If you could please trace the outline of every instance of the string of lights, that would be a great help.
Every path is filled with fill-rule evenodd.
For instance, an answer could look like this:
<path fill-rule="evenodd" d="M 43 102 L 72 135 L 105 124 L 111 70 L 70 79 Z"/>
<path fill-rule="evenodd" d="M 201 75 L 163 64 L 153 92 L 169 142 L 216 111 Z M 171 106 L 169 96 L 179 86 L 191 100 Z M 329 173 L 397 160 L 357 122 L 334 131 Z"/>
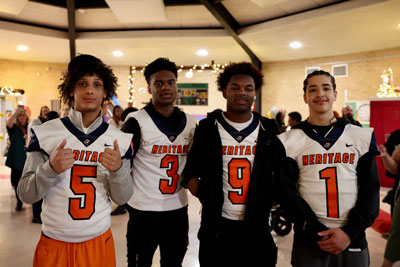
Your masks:
<path fill-rule="evenodd" d="M 0 85 L 0 96 L 10 95 L 15 96 L 19 96 L 23 94 L 24 94 L 24 90 L 20 89 L 15 89 L 11 86 L 12 87 L 1 87 Z"/>
<path fill-rule="evenodd" d="M 188 79 L 192 78 L 195 72 L 200 73 L 204 71 L 210 71 L 213 73 L 219 73 L 224 71 L 224 68 L 229 64 L 217 64 L 212 61 L 211 64 L 196 65 L 188 66 L 182 65 L 178 66 L 178 73 L 182 73 L 181 72 L 186 70 L 187 71 L 185 75 Z M 128 80 L 128 89 L 129 93 L 128 98 L 128 106 L 133 107 L 137 106 L 135 101 L 134 96 L 135 91 L 134 86 L 135 76 L 134 78 L 135 73 L 139 72 L 143 73 L 146 67 L 147 66 L 130 66 L 130 70 Z"/>

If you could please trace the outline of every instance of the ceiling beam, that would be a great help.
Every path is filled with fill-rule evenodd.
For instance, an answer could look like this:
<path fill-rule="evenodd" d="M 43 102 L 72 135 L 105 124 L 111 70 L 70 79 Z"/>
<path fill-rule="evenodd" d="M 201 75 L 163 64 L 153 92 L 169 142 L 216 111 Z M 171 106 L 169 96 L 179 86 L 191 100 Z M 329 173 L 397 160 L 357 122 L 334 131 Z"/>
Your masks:
<path fill-rule="evenodd" d="M 281 27 L 287 25 L 292 25 L 298 23 L 302 21 L 310 20 L 343 12 L 348 12 L 351 10 L 366 7 L 372 5 L 381 4 L 385 2 L 389 2 L 391 0 L 364 0 L 360 1 L 342 1 L 327 5 L 325 5 L 311 9 L 301 11 L 294 13 L 288 14 L 284 16 L 273 18 L 266 20 L 257 22 L 247 25 L 245 25 L 238 30 L 238 33 L 242 35 L 249 33 L 257 32 L 261 32 L 262 30 L 271 29 L 277 27 Z"/>
<path fill-rule="evenodd" d="M 245 51 L 248 55 L 255 66 L 260 69 L 262 68 L 262 64 L 258 57 L 254 54 L 244 41 L 240 38 L 237 32 L 241 26 L 223 5 L 220 1 L 204 0 L 199 0 L 214 16 L 220 23 L 225 29 L 228 33 Z"/>
<path fill-rule="evenodd" d="M 67 0 L 68 21 L 68 35 L 69 39 L 70 55 L 70 59 L 72 60 L 76 55 L 76 30 L 75 11 L 75 0 Z"/>
<path fill-rule="evenodd" d="M 78 0 L 80 1 L 76 1 L 75 5 L 76 9 L 102 8 L 109 8 L 105 0 Z M 201 3 L 197 0 L 163 0 L 165 6 L 180 6 L 197 5 L 201 5 Z M 65 7 L 67 7 L 66 1 L 64 0 L 28 0 L 30 1 L 54 6 L 67 8 Z"/>
<path fill-rule="evenodd" d="M 246 52 L 250 58 L 254 66 L 261 70 L 262 68 L 262 63 L 260 60 L 252 51 L 243 40 L 239 37 L 238 32 L 240 25 L 236 20 L 223 5 L 220 0 L 199 0 L 214 16 L 220 23 L 224 27 L 227 32 L 242 48 Z M 256 111 L 261 113 L 261 98 L 262 100 L 261 89 L 255 101 Z"/>

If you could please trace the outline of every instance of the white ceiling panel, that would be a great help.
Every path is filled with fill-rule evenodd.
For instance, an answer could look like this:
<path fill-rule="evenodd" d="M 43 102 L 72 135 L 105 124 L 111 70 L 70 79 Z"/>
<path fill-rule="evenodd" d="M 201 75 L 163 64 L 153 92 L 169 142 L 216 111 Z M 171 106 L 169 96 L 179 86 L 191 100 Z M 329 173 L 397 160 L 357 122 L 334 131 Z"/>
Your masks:
<path fill-rule="evenodd" d="M 317 57 L 338 55 L 368 51 L 397 47 L 400 45 L 400 28 L 398 25 L 400 21 L 399 13 L 400 7 L 400 1 L 388 1 L 383 3 L 373 5 L 330 14 L 325 16 L 321 16 L 310 14 L 308 18 L 281 21 L 282 23 L 272 21 L 265 24 L 244 29 L 241 35 L 240 35 L 253 51 L 263 61 L 272 61 Z M 293 49 L 288 46 L 291 41 L 300 41 L 304 46 L 300 49 Z"/>
<path fill-rule="evenodd" d="M 339 0 L 318 0 L 320 1 L 312 0 L 275 0 L 271 1 L 265 0 L 230 0 L 228 1 L 222 1 L 223 4 L 229 11 L 238 22 L 242 25 L 246 25 L 274 18 L 290 15 L 290 14 L 310 9 L 315 8 L 321 5 L 326 5 L 331 3 L 340 2 Z"/>
<path fill-rule="evenodd" d="M 121 23 L 138 22 L 147 22 L 162 21 L 166 21 L 165 7 L 162 0 L 105 0 L 108 5 L 112 11 L 116 16 Z"/>
<path fill-rule="evenodd" d="M 11 1 L 7 0 L 0 0 L 0 11 L 6 13 L 18 15 L 20 12 L 24 7 L 28 1 L 29 0 L 15 0 Z"/>
<path fill-rule="evenodd" d="M 221 2 L 240 24 L 258 22 L 250 26 L 240 28 L 238 32 L 239 36 L 262 62 L 338 55 L 396 47 L 400 47 L 400 0 L 353 0 L 331 5 L 335 0 L 225 0 Z M 212 59 L 219 63 L 232 61 L 249 60 L 247 54 L 222 27 L 215 17 L 202 5 L 167 6 L 165 9 L 167 21 L 162 21 L 121 23 L 109 8 L 85 8 L 76 11 L 76 27 L 78 31 L 76 43 L 77 52 L 93 54 L 105 60 L 108 64 L 129 65 L 142 65 L 159 56 L 169 56 L 179 64 L 199 64 L 210 63 Z M 0 12 L 0 58 L 55 62 L 69 62 L 69 50 L 67 9 L 29 1 L 17 16 Z M 287 45 L 292 41 L 301 41 L 304 45 L 301 49 L 293 50 Z M 209 55 L 205 58 L 200 58 L 194 53 L 200 48 L 209 50 Z M 31 48 L 26 52 L 18 52 L 15 47 L 23 43 Z M 111 55 L 113 50 L 122 50 L 124 57 L 116 58 Z M 42 27 L 32 25 L 44 25 Z M 282 18 L 269 20 L 278 17 Z M 59 28 L 63 30 L 53 30 Z"/>
<path fill-rule="evenodd" d="M 77 53 L 88 53 L 99 57 L 108 64 L 113 65 L 144 65 L 151 62 L 158 57 L 168 57 L 179 65 L 210 64 L 213 59 L 217 63 L 226 63 L 230 61 L 248 61 L 249 59 L 247 55 L 231 37 L 173 37 L 167 38 L 161 37 L 152 37 L 148 38 L 130 38 L 126 39 L 122 38 L 104 39 L 82 39 L 77 41 Z M 208 49 L 209 55 L 205 57 L 200 57 L 196 55 L 196 51 L 200 49 Z M 119 58 L 113 56 L 112 53 L 115 49 L 123 52 L 124 56 Z"/>
<path fill-rule="evenodd" d="M 121 23 L 116 16 L 111 10 L 106 8 L 94 9 L 81 9 L 76 12 L 76 21 L 77 29 L 83 30 L 88 29 L 126 29 L 137 28 L 141 29 L 146 28 L 178 28 L 185 27 L 183 28 L 198 27 L 220 27 L 220 25 L 217 21 L 204 6 L 171 6 L 165 8 L 167 20 L 165 21 L 137 22 L 133 22 Z"/>
<path fill-rule="evenodd" d="M 61 62 L 65 63 L 69 61 L 69 44 L 67 39 L 57 38 L 33 34 L 4 30 L 0 29 L 0 58 L 5 59 L 9 59 L 30 61 L 53 62 Z M 29 47 L 28 51 L 21 52 L 16 50 L 18 45 L 25 45 Z"/>
<path fill-rule="evenodd" d="M 19 21 L 24 22 L 47 26 L 67 29 L 68 25 L 67 10 L 64 8 L 28 1 L 28 2 L 21 11 L 18 15 L 14 15 L 0 12 L 0 18 L 10 19 Z"/>

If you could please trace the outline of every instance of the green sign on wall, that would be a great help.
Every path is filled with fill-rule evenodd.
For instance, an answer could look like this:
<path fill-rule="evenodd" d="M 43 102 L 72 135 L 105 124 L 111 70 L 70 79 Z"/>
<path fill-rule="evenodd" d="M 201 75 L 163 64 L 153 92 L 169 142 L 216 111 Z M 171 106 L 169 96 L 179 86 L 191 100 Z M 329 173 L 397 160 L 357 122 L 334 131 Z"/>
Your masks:
<path fill-rule="evenodd" d="M 178 89 L 178 93 L 176 101 L 177 106 L 178 105 L 208 105 L 208 83 L 178 83 L 177 85 Z"/>

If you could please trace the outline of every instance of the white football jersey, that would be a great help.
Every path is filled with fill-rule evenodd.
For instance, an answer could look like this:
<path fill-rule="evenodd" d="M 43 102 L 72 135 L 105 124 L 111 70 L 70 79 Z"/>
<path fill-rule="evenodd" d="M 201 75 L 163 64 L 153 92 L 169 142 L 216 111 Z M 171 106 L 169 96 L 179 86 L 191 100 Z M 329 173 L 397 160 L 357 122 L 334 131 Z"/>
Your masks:
<path fill-rule="evenodd" d="M 176 132 L 172 133 L 165 129 L 161 123 L 157 118 L 150 116 L 147 110 L 143 109 L 136 112 L 130 113 L 127 119 L 131 117 L 135 118 L 139 123 L 141 132 L 141 142 L 133 163 L 133 197 L 127 202 L 130 206 L 136 209 L 146 211 L 167 211 L 182 208 L 188 204 L 187 191 L 181 186 L 182 174 L 185 165 L 189 147 L 192 143 L 196 123 L 194 118 L 182 112 L 182 121 Z"/>
<path fill-rule="evenodd" d="M 368 129 L 348 124 L 343 128 L 334 128 L 327 138 L 323 138 L 319 135 L 315 133 L 308 135 L 301 129 L 293 129 L 278 136 L 285 148 L 287 156 L 295 161 L 299 169 L 298 188 L 300 196 L 308 203 L 320 222 L 330 228 L 335 228 L 340 227 L 347 223 L 348 213 L 355 205 L 357 199 L 358 187 L 356 172 L 357 163 L 362 156 L 369 151 L 373 133 L 373 129 Z"/>
<path fill-rule="evenodd" d="M 217 118 L 218 126 L 218 130 L 221 138 L 222 146 L 223 174 L 223 188 L 224 200 L 222 210 L 222 217 L 233 220 L 243 220 L 247 201 L 247 195 L 250 182 L 250 178 L 254 161 L 255 152 L 260 123 L 258 118 L 254 116 L 252 121 L 243 129 L 238 130 L 225 120 L 222 115 Z"/>
<path fill-rule="evenodd" d="M 121 155 L 131 157 L 132 151 L 131 146 L 132 134 L 124 133 L 104 122 L 94 131 L 87 135 L 83 133 L 73 125 L 68 117 L 60 119 L 55 119 L 33 128 L 37 142 L 31 142 L 30 151 L 40 150 L 50 155 L 65 138 L 66 140 L 65 148 L 71 148 L 75 158 L 74 167 L 56 176 L 57 181 L 44 198 L 42 208 L 42 230 L 45 235 L 56 240 L 75 243 L 90 240 L 102 234 L 110 228 L 110 219 L 111 205 L 108 193 L 109 189 L 108 182 L 109 172 L 101 164 L 102 155 L 106 147 L 113 148 L 113 141 L 117 140 Z"/>

